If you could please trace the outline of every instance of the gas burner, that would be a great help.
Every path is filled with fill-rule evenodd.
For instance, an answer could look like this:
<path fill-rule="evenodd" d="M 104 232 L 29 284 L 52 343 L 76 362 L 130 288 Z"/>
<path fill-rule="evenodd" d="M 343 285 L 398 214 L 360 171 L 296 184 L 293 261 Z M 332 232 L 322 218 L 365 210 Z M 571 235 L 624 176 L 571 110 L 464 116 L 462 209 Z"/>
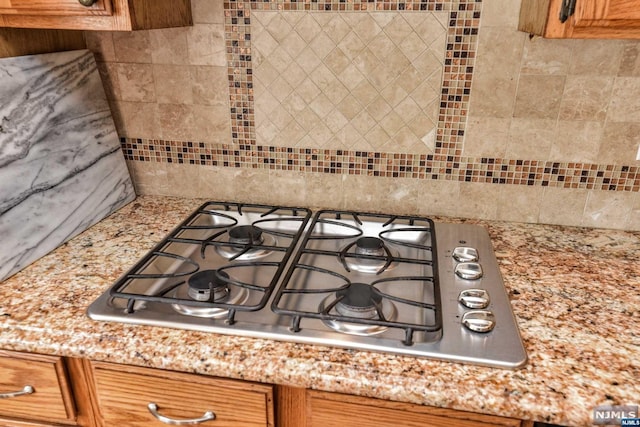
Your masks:
<path fill-rule="evenodd" d="M 204 301 L 219 302 L 223 301 L 228 297 L 229 291 L 227 285 L 229 276 L 226 272 L 213 270 L 205 270 L 194 274 L 189 278 L 187 283 L 188 287 L 188 295 L 193 299 L 197 301 Z"/>
<path fill-rule="evenodd" d="M 394 257 L 390 250 L 381 238 L 374 237 L 360 237 L 354 242 L 345 247 L 340 253 L 340 260 L 347 271 L 358 271 L 358 272 L 379 274 L 394 267 L 392 263 Z"/>
<path fill-rule="evenodd" d="M 229 276 L 225 271 L 209 270 L 205 270 L 194 274 L 188 279 L 187 283 L 180 286 L 176 289 L 173 296 L 180 299 L 189 300 L 221 303 L 228 304 L 242 304 L 247 300 L 249 293 L 246 288 L 234 286 L 228 286 L 231 281 Z M 228 308 L 206 306 L 208 307 L 192 306 L 187 303 L 181 304 L 175 303 L 171 305 L 177 312 L 185 315 L 198 317 L 219 318 L 227 316 L 229 312 Z M 213 299 L 211 294 L 213 291 Z"/>
<path fill-rule="evenodd" d="M 230 243 L 236 243 L 243 246 L 248 245 L 261 245 L 264 240 L 262 236 L 262 231 L 256 227 L 252 225 L 242 225 L 233 227 L 228 231 Z"/>
<path fill-rule="evenodd" d="M 353 283 L 336 292 L 334 296 L 330 296 L 321 301 L 320 312 L 326 312 L 331 315 L 351 318 L 355 321 L 362 319 L 378 321 L 393 321 L 396 316 L 396 308 L 390 301 L 382 297 L 371 285 L 363 283 Z M 333 319 L 322 320 L 326 325 L 339 332 L 355 335 L 367 336 L 381 333 L 388 329 L 386 326 L 345 321 Z"/>
<path fill-rule="evenodd" d="M 233 245 L 220 245 L 216 246 L 216 251 L 225 258 L 232 260 L 240 260 L 245 261 L 254 260 L 265 257 L 271 254 L 272 250 L 263 247 L 267 246 L 275 246 L 277 243 L 275 238 L 272 234 L 265 232 L 253 225 L 242 225 L 233 227 L 228 230 L 228 242 Z"/>
<path fill-rule="evenodd" d="M 384 256 L 385 252 L 384 247 L 384 242 L 380 238 L 372 237 L 360 237 L 356 242 L 355 252 L 358 254 L 371 255 Z"/>

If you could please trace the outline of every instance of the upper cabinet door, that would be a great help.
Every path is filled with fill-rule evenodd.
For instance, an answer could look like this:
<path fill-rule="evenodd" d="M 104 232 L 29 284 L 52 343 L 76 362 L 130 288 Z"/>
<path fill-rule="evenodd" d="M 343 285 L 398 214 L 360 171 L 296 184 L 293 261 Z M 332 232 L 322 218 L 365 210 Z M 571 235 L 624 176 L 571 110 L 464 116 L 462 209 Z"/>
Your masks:
<path fill-rule="evenodd" d="M 161 28 L 184 26 L 192 25 L 192 21 L 190 0 L 0 0 L 0 27 L 83 30 L 112 31 L 124 31 Z"/>
<path fill-rule="evenodd" d="M 523 0 L 520 15 L 520 21 L 519 30 L 549 38 L 618 38 L 635 39 L 640 38 L 640 0 L 575 0 L 575 11 L 563 24 L 560 19 L 563 0 Z"/>
<path fill-rule="evenodd" d="M 112 9 L 110 0 L 83 0 L 83 4 L 78 0 L 0 0 L 0 14 L 29 15 L 56 15 L 60 16 L 71 15 L 112 15 Z"/>

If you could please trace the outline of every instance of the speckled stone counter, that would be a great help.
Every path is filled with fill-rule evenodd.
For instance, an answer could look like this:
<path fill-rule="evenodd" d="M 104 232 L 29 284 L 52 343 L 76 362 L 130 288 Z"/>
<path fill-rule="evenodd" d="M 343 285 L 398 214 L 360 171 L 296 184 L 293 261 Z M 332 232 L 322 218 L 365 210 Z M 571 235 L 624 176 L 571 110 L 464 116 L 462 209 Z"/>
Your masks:
<path fill-rule="evenodd" d="M 489 229 L 530 360 L 524 368 L 514 371 L 390 355 L 186 331 L 92 321 L 85 314 L 86 307 L 202 201 L 162 197 L 141 197 L 0 285 L 0 345 L 2 349 L 69 356 L 278 384 L 283 384 L 554 423 L 575 426 L 591 425 L 593 409 L 597 405 L 640 404 L 640 233 L 508 223 L 481 223 Z"/>

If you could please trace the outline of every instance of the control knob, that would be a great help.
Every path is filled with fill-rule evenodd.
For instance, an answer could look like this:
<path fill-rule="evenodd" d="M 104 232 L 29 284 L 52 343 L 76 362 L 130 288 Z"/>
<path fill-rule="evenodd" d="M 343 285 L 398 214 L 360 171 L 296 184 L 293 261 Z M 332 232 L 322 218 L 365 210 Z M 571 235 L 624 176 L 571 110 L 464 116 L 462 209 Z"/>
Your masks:
<path fill-rule="evenodd" d="M 483 276 L 483 272 L 482 268 L 480 264 L 476 262 L 463 262 L 456 265 L 454 271 L 457 276 L 463 279 L 468 280 L 475 280 L 479 279 Z"/>
<path fill-rule="evenodd" d="M 464 306 L 471 309 L 484 309 L 489 305 L 490 301 L 489 295 L 487 291 L 483 289 L 468 289 L 461 291 L 458 298 L 458 302 Z"/>
<path fill-rule="evenodd" d="M 462 320 L 462 324 L 469 330 L 474 332 L 485 333 L 489 332 L 494 329 L 496 323 L 494 314 L 490 311 L 486 310 L 475 310 L 464 313 Z"/>
<path fill-rule="evenodd" d="M 454 248 L 452 255 L 455 260 L 459 262 L 473 262 L 478 261 L 479 258 L 477 249 L 470 247 L 465 246 L 462 246 Z"/>

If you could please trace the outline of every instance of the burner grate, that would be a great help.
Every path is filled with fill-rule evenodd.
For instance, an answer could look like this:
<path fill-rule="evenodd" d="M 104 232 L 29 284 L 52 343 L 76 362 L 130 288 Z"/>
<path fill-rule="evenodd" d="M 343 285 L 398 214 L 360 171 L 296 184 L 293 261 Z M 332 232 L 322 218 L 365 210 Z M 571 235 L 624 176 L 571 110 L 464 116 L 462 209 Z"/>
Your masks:
<path fill-rule="evenodd" d="M 291 322 L 290 331 L 297 332 L 303 331 L 304 319 L 308 318 L 319 319 L 335 329 L 339 328 L 349 333 L 349 329 L 340 325 L 354 325 L 352 334 L 365 334 L 368 329 L 373 334 L 392 328 L 404 331 L 403 345 L 413 346 L 415 332 L 422 332 L 426 339 L 438 340 L 442 333 L 442 313 L 435 246 L 435 229 L 432 221 L 427 218 L 356 213 L 352 212 L 323 210 L 316 213 L 293 261 L 274 297 L 271 308 L 278 314 L 290 316 Z M 335 309 L 345 296 L 344 291 L 354 284 L 368 286 L 372 294 L 383 302 L 373 304 L 372 316 L 362 316 L 359 312 L 349 315 Z M 389 319 L 381 307 L 385 304 L 397 305 L 398 319 Z M 376 268 L 351 268 L 356 259 Z M 344 269 L 343 274 L 328 268 L 320 267 L 332 263 Z M 365 248 L 359 254 L 354 250 L 359 242 Z M 323 300 L 321 304 L 304 303 L 319 298 Z"/>
<path fill-rule="evenodd" d="M 162 303 L 203 310 L 210 308 L 225 309 L 227 323 L 233 324 L 236 311 L 258 311 L 266 305 L 311 215 L 309 210 L 301 208 L 274 207 L 264 205 L 209 202 L 204 204 L 177 227 L 110 288 L 109 293 L 111 297 L 125 302 L 125 312 L 131 314 L 151 303 Z M 189 277 L 201 270 L 216 270 L 227 286 L 233 289 L 240 289 L 250 297 L 237 299 L 240 303 L 224 301 L 199 300 L 180 295 L 177 290 L 187 285 Z M 252 241 L 239 243 L 227 239 L 230 231 L 239 224 L 243 227 L 255 227 L 262 235 L 271 236 L 259 244 Z M 261 259 L 243 260 L 248 254 L 258 253 Z M 214 252 L 208 252 L 207 247 L 214 247 Z"/>

